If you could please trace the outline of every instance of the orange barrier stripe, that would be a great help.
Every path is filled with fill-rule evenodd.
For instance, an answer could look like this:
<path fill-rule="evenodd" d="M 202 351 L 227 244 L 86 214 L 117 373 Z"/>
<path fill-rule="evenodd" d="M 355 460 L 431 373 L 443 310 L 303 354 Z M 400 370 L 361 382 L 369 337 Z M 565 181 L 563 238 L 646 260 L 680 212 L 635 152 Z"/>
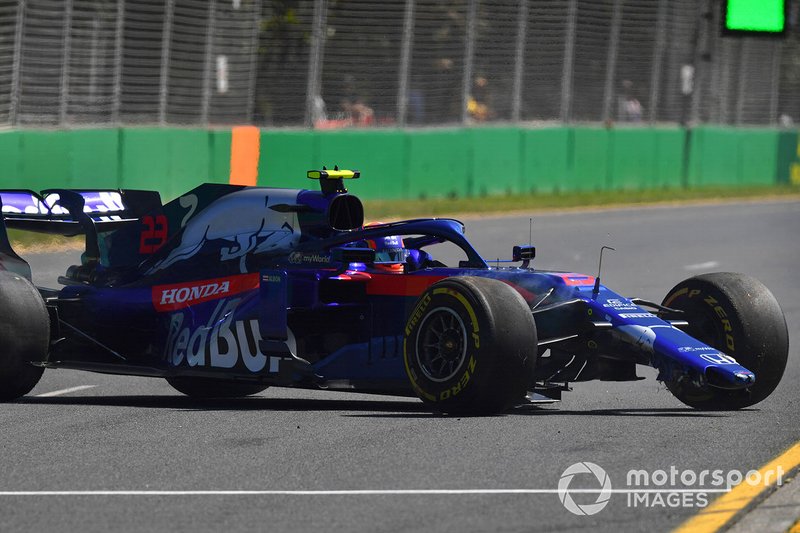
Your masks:
<path fill-rule="evenodd" d="M 233 185 L 238 185 L 255 186 L 257 181 L 258 173 L 258 166 L 260 151 L 260 132 L 258 128 L 254 126 L 237 126 L 232 128 L 230 171 L 229 183 Z"/>

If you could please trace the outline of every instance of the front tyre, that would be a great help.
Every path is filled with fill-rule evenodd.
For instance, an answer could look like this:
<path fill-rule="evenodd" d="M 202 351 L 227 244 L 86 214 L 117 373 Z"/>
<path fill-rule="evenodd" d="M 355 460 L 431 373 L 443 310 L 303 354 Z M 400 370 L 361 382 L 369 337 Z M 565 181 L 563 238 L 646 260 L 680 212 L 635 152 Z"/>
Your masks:
<path fill-rule="evenodd" d="M 505 283 L 493 279 L 477 277 L 452 277 L 433 284 L 420 297 L 406 324 L 404 342 L 404 363 L 411 385 L 419 397 L 436 410 L 456 414 L 489 414 L 500 413 L 521 402 L 533 383 L 533 373 L 538 352 L 536 326 L 529 307 L 518 292 Z"/>
<path fill-rule="evenodd" d="M 37 289 L 26 279 L 12 272 L 0 270 L 0 401 L 9 401 L 23 396 L 32 390 L 41 378 L 44 368 L 34 366 L 30 363 L 45 361 L 49 350 L 50 334 L 50 319 L 43 300 Z"/>
<path fill-rule="evenodd" d="M 227 381 L 209 378 L 195 377 L 171 377 L 165 379 L 169 384 L 178 391 L 190 397 L 198 399 L 211 399 L 215 398 L 222 399 L 237 398 L 244 397 L 260 393 L 268 388 L 268 386 L 256 383 L 247 383 Z"/>
<path fill-rule="evenodd" d="M 710 273 L 687 279 L 675 286 L 664 299 L 663 305 L 685 312 L 679 317 L 689 322 L 687 333 L 718 350 L 735 358 L 739 364 L 752 371 L 756 377 L 756 384 L 745 389 L 732 391 L 706 387 L 700 388 L 686 378 L 679 378 L 665 385 L 682 402 L 694 408 L 705 410 L 732 410 L 751 406 L 767 398 L 778 385 L 785 369 L 788 355 L 788 331 L 783 313 L 773 294 L 759 281 L 746 275 L 734 273 Z"/>

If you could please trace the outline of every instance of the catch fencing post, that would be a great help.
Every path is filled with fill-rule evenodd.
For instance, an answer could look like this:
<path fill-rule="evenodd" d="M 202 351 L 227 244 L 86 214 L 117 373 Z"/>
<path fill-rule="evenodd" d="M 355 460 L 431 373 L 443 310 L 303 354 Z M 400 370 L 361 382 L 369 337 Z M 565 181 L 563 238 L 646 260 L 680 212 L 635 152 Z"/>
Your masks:
<path fill-rule="evenodd" d="M 569 5 L 566 23 L 565 38 L 565 46 L 562 75 L 561 98 L 561 121 L 565 123 L 570 121 L 571 115 L 572 91 L 572 82 L 576 27 L 577 15 L 577 0 L 570 0 Z"/>
<path fill-rule="evenodd" d="M 649 100 L 648 105 L 648 119 L 650 123 L 654 123 L 657 119 L 657 110 L 659 102 L 660 93 L 661 73 L 664 53 L 666 46 L 667 8 L 667 0 L 659 0 L 656 27 L 656 37 L 653 54 Z"/>
<path fill-rule="evenodd" d="M 64 10 L 62 50 L 63 58 L 61 69 L 59 115 L 59 124 L 63 125 L 66 121 L 69 97 L 69 76 L 70 74 L 69 67 L 71 52 L 71 33 L 73 4 L 72 0 L 66 0 Z"/>
<path fill-rule="evenodd" d="M 307 84 L 305 123 L 307 127 L 313 127 L 316 104 L 316 98 L 321 98 L 320 91 L 320 79 L 323 59 L 324 31 L 326 25 L 327 7 L 327 0 L 316 0 L 314 4 L 312 33 L 311 40 L 311 48 L 309 56 L 309 66 Z"/>
<path fill-rule="evenodd" d="M 19 103 L 21 61 L 25 6 L 26 4 L 25 0 L 20 0 L 18 4 L 15 20 L 16 25 L 14 39 L 14 47 L 12 65 L 11 92 L 10 98 L 9 121 L 9 125 L 16 126 Z"/>
<path fill-rule="evenodd" d="M 622 9 L 622 0 L 616 0 L 614 1 L 609 40 L 609 46 L 606 64 L 603 104 L 602 120 L 607 121 L 611 119 L 611 110 L 612 102 L 616 93 L 614 86 L 619 43 Z"/>
<path fill-rule="evenodd" d="M 694 89 L 691 95 L 691 103 L 690 120 L 694 123 L 699 122 L 701 118 L 700 114 L 701 100 L 703 96 L 703 86 L 709 77 L 709 63 L 711 55 L 711 26 L 715 23 L 714 11 L 712 8 L 712 0 L 702 0 L 698 4 L 698 15 L 697 19 L 698 29 L 698 36 L 696 48 L 694 52 Z"/>
<path fill-rule="evenodd" d="M 399 76 L 397 102 L 397 122 L 400 127 L 405 127 L 407 119 L 408 96 L 409 88 L 409 79 L 411 56 L 411 50 L 414 33 L 414 8 L 415 0 L 405 0 L 405 6 L 399 70 Z"/>
<path fill-rule="evenodd" d="M 203 87 L 201 110 L 201 124 L 208 125 L 210 101 L 211 99 L 211 88 L 212 66 L 213 46 L 216 16 L 216 0 L 210 0 L 209 5 L 209 11 L 206 35 L 205 50 L 205 57 Z"/>
<path fill-rule="evenodd" d="M 115 30 L 115 41 L 113 87 L 112 118 L 112 123 L 117 124 L 120 120 L 122 76 L 123 52 L 124 16 L 125 8 L 125 0 L 119 0 L 117 6 L 117 14 Z"/>
<path fill-rule="evenodd" d="M 731 98 L 729 89 L 732 84 L 732 75 L 731 73 L 733 60 L 741 55 L 741 39 L 734 42 L 727 41 L 721 44 L 717 61 L 714 62 L 712 81 L 719 86 L 714 91 L 713 87 L 710 93 L 716 95 L 717 104 L 713 109 L 714 113 L 711 114 L 711 119 L 723 124 L 728 124 L 732 123 L 730 109 L 730 104 Z"/>
<path fill-rule="evenodd" d="M 769 124 L 774 125 L 778 123 L 780 81 L 781 71 L 781 58 L 783 50 L 783 43 L 779 41 L 773 44 L 772 59 L 773 59 L 772 70 L 772 82 L 771 84 L 769 114 L 770 112 Z"/>
<path fill-rule="evenodd" d="M 473 66 L 477 10 L 478 0 L 469 0 L 466 24 L 465 47 L 464 66 L 462 84 L 462 107 L 461 122 L 465 123 L 469 120 L 468 105 L 471 95 L 471 88 L 473 73 Z"/>
<path fill-rule="evenodd" d="M 248 88 L 247 107 L 246 114 L 248 123 L 253 123 L 254 119 L 254 112 L 257 76 L 257 62 L 259 47 L 259 40 L 262 11 L 262 4 L 261 0 L 255 0 L 253 9 L 255 10 L 254 21 L 251 39 L 251 55 Z"/>
<path fill-rule="evenodd" d="M 159 123 L 163 125 L 166 123 L 166 118 L 168 94 L 168 83 L 172 22 L 174 11 L 174 0 L 167 0 L 166 10 L 162 34 L 162 50 L 160 76 L 159 105 Z"/>
<path fill-rule="evenodd" d="M 524 67 L 526 35 L 528 12 L 528 7 L 527 0 L 519 0 L 520 3 L 518 17 L 518 24 L 516 40 L 515 60 L 515 64 L 512 95 L 512 105 L 511 120 L 514 122 L 519 122 L 521 115 L 521 101 Z"/>
<path fill-rule="evenodd" d="M 739 72 L 737 89 L 735 123 L 737 125 L 741 125 L 743 120 L 744 110 L 744 103 L 746 96 L 746 77 L 742 74 L 744 70 L 749 62 L 750 52 L 750 41 L 746 37 L 742 42 L 741 50 L 739 56 Z"/>

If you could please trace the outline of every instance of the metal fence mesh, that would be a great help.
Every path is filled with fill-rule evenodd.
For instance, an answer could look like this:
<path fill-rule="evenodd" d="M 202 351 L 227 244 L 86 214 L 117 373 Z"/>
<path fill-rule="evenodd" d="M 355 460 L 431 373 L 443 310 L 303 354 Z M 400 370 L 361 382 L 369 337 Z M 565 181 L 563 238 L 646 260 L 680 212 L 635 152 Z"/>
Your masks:
<path fill-rule="evenodd" d="M 0 127 L 101 124 L 165 124 L 188 125 L 245 124 L 323 128 L 438 125 L 519 121 L 762 124 L 790 125 L 800 119 L 800 43 L 797 1 L 789 12 L 790 30 L 783 40 L 720 36 L 721 0 L 49 0 L 0 0 Z"/>

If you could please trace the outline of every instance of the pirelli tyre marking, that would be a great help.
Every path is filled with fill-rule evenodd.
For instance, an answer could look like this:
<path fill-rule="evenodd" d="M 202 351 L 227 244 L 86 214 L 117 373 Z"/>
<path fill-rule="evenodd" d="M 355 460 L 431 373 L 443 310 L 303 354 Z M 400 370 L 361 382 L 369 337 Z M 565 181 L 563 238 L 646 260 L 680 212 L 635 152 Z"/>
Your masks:
<path fill-rule="evenodd" d="M 422 400 L 431 404 L 438 410 L 450 414 L 482 415 L 500 413 L 521 402 L 532 382 L 538 348 L 535 320 L 526 301 L 514 288 L 499 280 L 476 276 L 456 276 L 435 282 L 421 296 L 409 316 L 404 335 L 404 363 L 411 386 Z"/>
<path fill-rule="evenodd" d="M 666 383 L 669 390 L 683 403 L 698 409 L 719 410 L 739 409 L 754 405 L 768 397 L 779 383 L 787 363 L 789 340 L 785 318 L 779 304 L 769 289 L 756 279 L 740 273 L 721 272 L 698 275 L 680 282 L 665 297 L 663 305 L 683 312 L 681 317 L 688 322 L 687 333 L 721 353 L 698 353 L 699 358 L 717 368 L 738 363 L 755 375 L 755 382 L 742 389 L 728 389 L 711 380 L 696 382 L 689 375 L 679 374 Z"/>
<path fill-rule="evenodd" d="M 710 295 L 704 295 L 701 290 L 697 289 L 682 288 L 671 295 L 664 305 L 668 307 L 678 298 L 684 296 L 690 299 L 701 297 L 704 304 L 711 309 L 722 327 L 724 334 L 724 341 L 726 348 L 726 352 L 730 354 L 735 354 L 736 350 L 736 346 L 733 327 L 728 313 L 717 299 Z"/>
<path fill-rule="evenodd" d="M 416 344 L 414 367 L 408 365 L 407 339 L 404 343 L 405 365 L 413 387 L 417 393 L 431 401 L 441 401 L 457 395 L 465 389 L 475 371 L 477 360 L 472 352 L 480 347 L 479 325 L 474 309 L 462 293 L 449 288 L 440 287 L 425 295 L 412 312 L 405 330 L 407 336 L 411 334 L 413 328 L 419 323 L 417 333 L 413 340 Z M 469 317 L 470 328 L 465 325 L 464 321 L 458 313 L 450 308 L 442 306 L 427 310 L 432 298 L 432 296 L 445 295 L 455 298 L 463 307 Z M 418 368 L 427 380 L 436 383 L 451 382 L 462 372 L 453 386 L 436 394 L 423 390 L 419 383 Z"/>

